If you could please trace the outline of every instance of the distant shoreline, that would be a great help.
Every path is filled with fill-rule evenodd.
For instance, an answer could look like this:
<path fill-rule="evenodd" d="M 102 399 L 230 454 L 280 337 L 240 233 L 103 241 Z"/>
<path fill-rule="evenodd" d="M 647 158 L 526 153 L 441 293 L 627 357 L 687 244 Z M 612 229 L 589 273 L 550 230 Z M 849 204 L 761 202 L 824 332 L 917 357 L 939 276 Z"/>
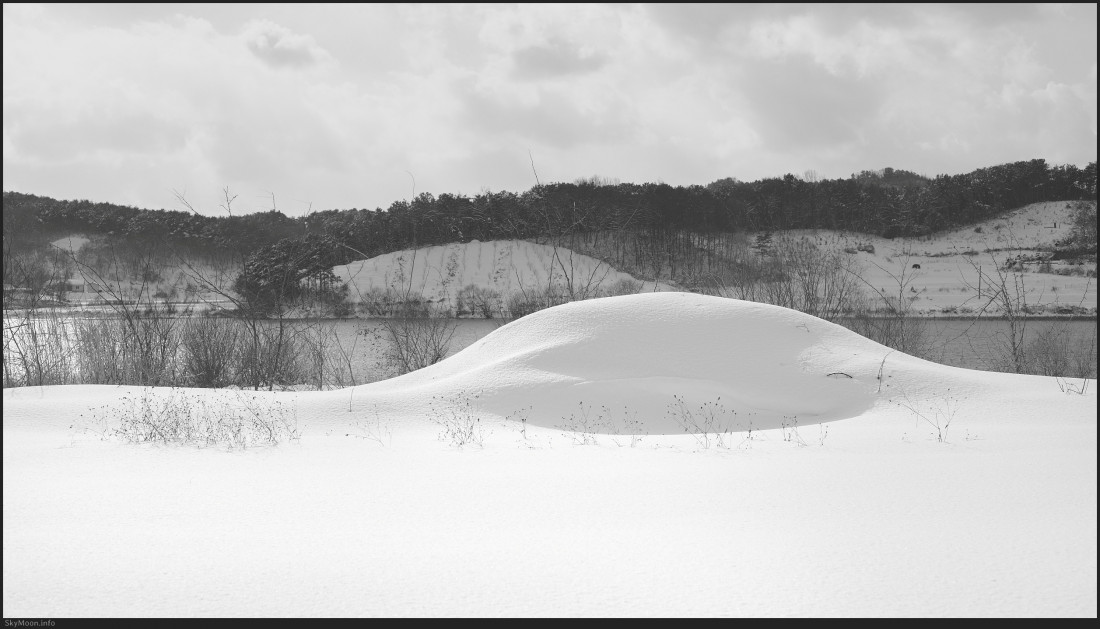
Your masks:
<path fill-rule="evenodd" d="M 1032 321 L 1052 320 L 1098 321 L 1097 312 L 1059 314 L 1055 313 L 1029 314 L 1020 314 L 1013 318 L 1002 313 L 968 314 L 929 312 L 907 314 L 903 319 L 926 319 L 948 321 L 997 320 L 1007 320 L 1014 319 Z M 157 315 L 183 319 L 206 316 L 235 318 L 235 310 L 221 308 L 212 311 L 207 308 L 196 310 L 194 306 L 211 306 L 205 302 L 169 302 L 177 312 L 168 312 L 158 309 Z M 78 304 L 62 305 L 53 304 L 29 310 L 44 312 L 55 311 L 74 314 L 99 315 L 108 318 L 114 314 L 112 306 L 105 304 Z M 368 320 L 394 318 L 395 317 L 362 316 L 354 314 L 349 316 L 341 317 L 336 316 L 294 315 L 284 316 L 283 319 L 296 320 L 339 321 L 354 319 Z M 897 318 L 887 313 L 868 313 L 868 314 L 839 317 L 845 320 L 861 319 L 884 320 Z M 511 319 L 499 317 L 487 318 L 479 316 L 456 316 L 447 318 L 458 320 L 493 320 L 506 321 Z M 3 311 L 6 317 L 9 313 L 26 312 L 27 308 L 4 304 Z M 125 304 L 130 308 L 139 304 Z M 146 313 L 138 311 L 139 318 Z M 278 317 L 263 320 L 278 320 Z M 190 309 L 190 312 L 178 312 Z"/>

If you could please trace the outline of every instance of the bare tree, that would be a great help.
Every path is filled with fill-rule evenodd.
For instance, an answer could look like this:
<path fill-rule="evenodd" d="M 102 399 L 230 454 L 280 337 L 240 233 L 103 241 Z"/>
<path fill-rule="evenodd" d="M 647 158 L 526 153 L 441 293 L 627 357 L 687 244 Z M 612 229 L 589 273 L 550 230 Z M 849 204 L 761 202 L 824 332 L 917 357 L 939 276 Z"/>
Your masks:
<path fill-rule="evenodd" d="M 711 288 L 716 294 L 777 305 L 797 310 L 831 321 L 836 321 L 858 310 L 863 298 L 858 279 L 860 272 L 856 261 L 837 251 L 823 251 L 804 239 L 786 239 L 770 245 L 765 256 L 744 253 L 728 267 L 723 275 L 710 275 Z"/>
<path fill-rule="evenodd" d="M 870 294 L 875 296 L 869 299 L 875 307 L 861 308 L 846 323 L 849 328 L 864 336 L 889 347 L 918 357 L 931 358 L 933 341 L 930 337 L 928 322 L 914 311 L 913 304 L 917 295 L 913 282 L 916 276 L 911 263 L 912 253 L 907 247 L 900 257 L 900 270 L 894 272 L 872 261 L 871 263 L 890 278 L 897 292 L 887 292 L 884 288 L 878 289 L 865 279 L 862 274 L 853 272 L 853 277 L 868 288 Z"/>
<path fill-rule="evenodd" d="M 3 373 L 3 387 L 52 385 L 72 382 L 71 349 L 69 339 L 69 331 L 61 317 L 44 307 L 51 303 L 47 296 L 52 286 L 63 283 L 56 266 L 41 252 L 20 249 L 10 234 L 5 232 L 3 245 L 4 313 L 3 340 L 4 344 Z"/>
<path fill-rule="evenodd" d="M 985 265 L 978 264 L 969 256 L 965 257 L 966 261 L 977 274 L 977 286 L 965 279 L 968 288 L 976 293 L 974 299 L 978 300 L 979 305 L 975 313 L 975 320 L 985 314 L 997 314 L 1007 323 L 1007 333 L 998 333 L 1003 351 L 1000 363 L 1018 373 L 1026 372 L 1025 337 L 1028 321 L 1027 316 L 1032 307 L 1028 302 L 1028 293 L 1022 273 L 1014 273 L 1005 266 L 998 265 L 991 252 L 990 257 L 991 264 Z"/>
<path fill-rule="evenodd" d="M 96 382 L 114 384 L 145 384 L 155 386 L 170 384 L 174 381 L 175 359 L 179 344 L 179 331 L 176 319 L 153 303 L 151 285 L 157 275 L 154 260 L 160 254 L 150 245 L 143 250 L 128 252 L 129 273 L 125 273 L 119 252 L 112 246 L 112 260 L 103 270 L 80 259 L 70 251 L 70 256 L 101 301 L 114 312 L 116 319 L 87 322 L 78 330 L 78 344 L 93 346 L 84 348 L 77 354 L 87 362 L 82 367 L 82 378 L 91 375 L 83 372 L 90 370 L 99 374 L 93 377 Z M 116 321 L 120 329 L 113 329 Z"/>
<path fill-rule="evenodd" d="M 372 329 L 365 328 L 360 332 L 371 338 L 374 343 L 381 346 L 383 368 L 391 375 L 400 375 L 414 371 L 438 362 L 447 356 L 451 341 L 457 328 L 457 322 L 438 308 L 434 308 L 422 294 L 413 294 L 413 273 L 418 250 L 413 248 L 410 266 L 406 272 L 403 258 L 399 259 L 397 274 L 386 289 L 376 297 L 391 303 L 375 303 L 376 312 L 384 312 L 388 315 L 380 319 L 380 328 Z M 446 294 L 448 284 L 454 276 L 455 269 L 451 268 L 447 277 L 441 276 L 441 283 Z M 359 288 L 352 283 L 358 295 L 360 303 L 366 303 L 375 298 L 360 293 Z M 367 259 L 367 255 L 345 244 L 344 247 Z"/>

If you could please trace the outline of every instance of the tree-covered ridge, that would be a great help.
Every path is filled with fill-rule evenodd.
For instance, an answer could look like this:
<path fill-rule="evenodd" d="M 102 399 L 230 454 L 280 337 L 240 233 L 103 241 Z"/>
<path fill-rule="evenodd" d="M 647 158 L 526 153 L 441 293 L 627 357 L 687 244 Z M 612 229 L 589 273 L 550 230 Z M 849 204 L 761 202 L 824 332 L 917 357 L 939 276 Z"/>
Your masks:
<path fill-rule="evenodd" d="M 299 236 L 304 233 L 300 222 L 275 211 L 262 212 L 237 216 L 205 216 L 186 211 L 148 210 L 102 202 L 83 200 L 61 200 L 15 192 L 3 192 L 3 232 L 34 242 L 52 236 L 72 234 L 104 235 L 120 241 L 133 241 L 164 244 L 209 251 L 232 251 L 245 253 L 271 244 L 283 238 Z"/>
<path fill-rule="evenodd" d="M 287 239 L 297 239 L 313 233 L 326 236 L 339 245 L 324 256 L 338 263 L 412 247 L 491 239 L 548 237 L 626 227 L 654 234 L 682 231 L 700 232 L 763 231 L 806 228 L 842 229 L 889 237 L 916 236 L 979 222 L 1012 208 L 1043 200 L 1091 200 L 1096 198 L 1096 162 L 1082 169 L 1073 165 L 1051 166 L 1040 159 L 982 168 L 966 174 L 926 177 L 902 170 L 864 171 L 847 179 L 818 179 L 811 173 L 743 182 L 728 177 L 708 184 L 685 186 L 607 182 L 595 177 L 574 182 L 538 185 L 522 193 L 486 191 L 474 196 L 423 193 L 410 201 L 396 201 L 387 209 L 331 209 L 292 219 L 277 211 L 231 216 L 206 216 L 184 211 L 149 210 L 92 201 L 64 201 L 14 192 L 3 193 L 4 233 L 35 241 L 52 234 L 82 233 L 107 235 L 120 240 L 166 243 L 193 250 L 230 251 L 244 256 Z"/>

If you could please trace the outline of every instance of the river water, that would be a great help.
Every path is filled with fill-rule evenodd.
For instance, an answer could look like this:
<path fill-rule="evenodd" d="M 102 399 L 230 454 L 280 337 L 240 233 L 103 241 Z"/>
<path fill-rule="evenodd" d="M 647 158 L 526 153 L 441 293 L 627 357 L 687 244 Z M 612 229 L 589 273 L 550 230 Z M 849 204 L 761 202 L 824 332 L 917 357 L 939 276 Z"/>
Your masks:
<path fill-rule="evenodd" d="M 926 349 L 920 357 L 947 365 L 974 369 L 1000 371 L 1009 370 L 1011 329 L 1007 321 L 994 319 L 954 319 L 931 318 L 918 320 L 924 327 Z M 1091 376 L 1096 377 L 1097 361 L 1097 321 L 1035 319 L 1024 322 L 1017 331 L 1025 345 L 1042 336 L 1052 339 L 1064 339 L 1072 352 L 1079 354 L 1091 364 Z M 374 320 L 341 320 L 327 322 L 333 326 L 344 347 L 355 347 L 359 367 L 363 373 L 369 372 L 377 357 L 359 331 L 381 330 L 381 324 Z M 452 355 L 500 327 L 505 322 L 494 320 L 458 319 L 448 355 Z"/>
<path fill-rule="evenodd" d="M 957 367 L 996 371 L 1012 371 L 1011 346 L 1012 329 L 1007 321 L 994 319 L 936 319 L 915 320 L 924 327 L 922 358 Z M 338 384 L 363 383 L 391 377 L 395 374 L 384 358 L 386 333 L 382 321 L 374 319 L 343 319 L 339 320 L 294 320 L 288 324 L 298 330 L 310 331 L 312 338 L 329 338 L 327 351 L 338 356 L 337 362 L 347 371 Z M 1050 354 L 1068 356 L 1068 360 L 1054 361 L 1054 368 L 1060 375 L 1077 376 L 1086 368 L 1095 379 L 1097 366 L 1097 324 L 1095 320 L 1044 320 L 1032 319 L 1023 324 L 1016 334 L 1022 336 L 1024 345 L 1038 352 L 1032 342 L 1043 337 L 1050 343 L 1062 345 Z M 504 322 L 500 320 L 459 319 L 450 321 L 455 327 L 446 355 L 453 355 L 500 327 Z M 5 371 L 12 364 L 17 344 L 12 342 L 14 335 L 27 327 L 10 327 L 14 319 L 5 316 Z M 63 328 L 71 330 L 73 318 L 62 317 Z M 18 377 L 13 381 L 5 377 L 5 386 L 22 382 Z M 65 380 L 71 383 L 84 381 L 77 375 Z M 268 321 L 264 325 L 277 325 Z"/>

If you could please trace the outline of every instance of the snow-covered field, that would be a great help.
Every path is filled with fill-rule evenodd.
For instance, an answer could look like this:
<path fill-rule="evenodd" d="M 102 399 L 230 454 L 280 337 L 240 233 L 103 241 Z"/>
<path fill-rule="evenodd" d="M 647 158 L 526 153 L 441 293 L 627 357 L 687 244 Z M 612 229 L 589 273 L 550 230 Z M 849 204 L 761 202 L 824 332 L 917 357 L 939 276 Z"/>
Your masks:
<path fill-rule="evenodd" d="M 300 437 L 274 446 L 241 449 L 126 443 L 108 434 L 127 398 L 183 399 L 212 410 L 250 398 L 224 392 L 87 386 L 5 389 L 3 417 L 4 616 L 820 616 L 1097 616 L 1096 382 L 982 372 L 948 367 L 900 354 L 824 321 L 778 307 L 690 294 L 663 292 L 571 303 L 517 319 L 440 364 L 393 380 L 336 391 L 259 394 L 246 408 L 291 409 Z"/>
<path fill-rule="evenodd" d="M 805 237 L 821 247 L 854 249 L 867 288 L 877 290 L 891 297 L 898 297 L 900 281 L 905 284 L 901 291 L 912 301 L 912 314 L 970 314 L 978 311 L 988 299 L 979 299 L 978 291 L 983 288 L 979 273 L 998 279 L 998 270 L 1009 260 L 1036 255 L 1036 248 L 1049 249 L 1072 232 L 1074 211 L 1068 202 L 1043 202 L 1022 207 L 978 224 L 921 238 L 885 238 L 863 234 L 822 230 L 796 230 L 783 233 L 788 237 Z M 1023 302 L 1035 307 L 1044 306 L 1047 314 L 1055 314 L 1060 307 L 1080 307 L 1093 311 L 1097 306 L 1097 279 L 1084 276 L 1084 270 L 1096 271 L 1096 263 L 1081 266 L 1081 275 L 1064 275 L 1036 272 L 1036 265 L 1005 271 L 1005 282 L 1013 299 L 1019 294 Z M 1064 262 L 1054 262 L 1053 270 L 1068 269 L 1074 266 Z M 869 245 L 874 251 L 857 250 L 860 245 Z"/>

